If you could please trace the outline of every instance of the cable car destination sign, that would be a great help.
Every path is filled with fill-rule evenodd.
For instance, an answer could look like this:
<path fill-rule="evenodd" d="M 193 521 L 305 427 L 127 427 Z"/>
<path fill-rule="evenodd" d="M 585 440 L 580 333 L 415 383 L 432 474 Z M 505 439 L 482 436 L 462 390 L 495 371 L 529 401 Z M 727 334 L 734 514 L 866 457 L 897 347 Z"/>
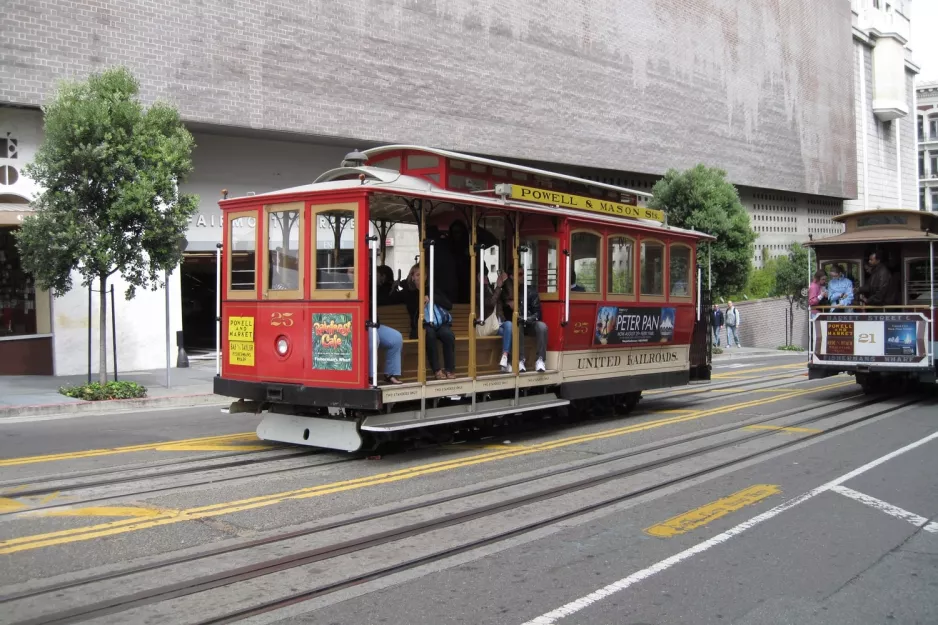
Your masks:
<path fill-rule="evenodd" d="M 525 201 L 599 213 L 619 217 L 649 220 L 664 223 L 664 212 L 643 207 L 625 204 L 608 200 L 512 184 L 498 184 L 495 188 L 495 193 L 503 197 L 508 197 L 514 200 Z"/>

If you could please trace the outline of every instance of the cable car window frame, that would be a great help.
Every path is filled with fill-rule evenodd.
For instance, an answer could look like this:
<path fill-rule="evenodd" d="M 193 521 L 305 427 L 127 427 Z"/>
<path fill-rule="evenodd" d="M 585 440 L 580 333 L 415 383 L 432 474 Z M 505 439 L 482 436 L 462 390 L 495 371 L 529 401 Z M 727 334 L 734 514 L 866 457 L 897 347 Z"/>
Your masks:
<path fill-rule="evenodd" d="M 316 226 L 310 228 L 310 239 L 311 245 L 309 253 L 310 279 L 309 300 L 358 301 L 360 281 L 360 274 L 364 271 L 371 271 L 368 267 L 361 268 L 357 266 L 359 257 L 360 241 L 361 236 L 358 226 L 361 222 L 362 206 L 359 201 L 343 202 L 330 202 L 319 204 L 313 203 L 309 204 L 309 213 L 310 223 Z M 336 211 L 352 212 L 354 231 L 352 250 L 355 270 L 352 289 L 325 289 L 316 287 L 318 267 L 317 263 L 318 241 L 316 237 L 318 230 L 318 218 L 321 213 Z"/>
<path fill-rule="evenodd" d="M 606 235 L 605 250 L 606 267 L 605 284 L 605 299 L 611 301 L 617 301 L 634 302 L 638 300 L 637 291 L 638 278 L 636 269 L 639 265 L 638 249 L 639 251 L 639 241 L 637 236 L 614 230 L 609 230 Z M 631 275 L 632 285 L 630 293 L 614 293 L 611 289 L 612 271 L 609 265 L 611 260 L 609 257 L 612 239 L 624 239 L 630 242 L 632 246 L 632 252 Z"/>
<path fill-rule="evenodd" d="M 693 246 L 681 241 L 676 241 L 668 244 L 667 255 L 667 281 L 666 290 L 668 301 L 673 301 L 679 303 L 688 303 L 693 302 L 696 288 L 695 270 L 695 254 Z M 687 295 L 672 295 L 671 268 L 672 250 L 675 248 L 685 248 L 688 252 L 688 261 L 687 274 L 685 278 L 687 282 Z"/>
<path fill-rule="evenodd" d="M 570 291 L 571 300 L 588 300 L 595 301 L 604 299 L 605 295 L 605 231 L 587 227 L 575 227 L 570 230 L 569 236 L 570 246 L 570 256 L 568 262 L 571 263 L 571 269 L 575 272 L 575 258 L 573 252 L 573 238 L 575 234 L 585 233 L 597 237 L 598 240 L 596 276 L 597 291 L 584 291 L 580 292 Z"/>
<path fill-rule="evenodd" d="M 551 235 L 539 234 L 533 234 L 529 235 L 521 234 L 520 237 L 522 247 L 527 241 L 536 242 L 545 241 L 553 243 L 556 256 L 555 292 L 551 292 L 538 290 L 539 298 L 543 301 L 556 301 L 561 299 L 561 293 L 565 288 L 565 277 L 562 270 L 561 247 L 559 237 Z M 537 265 L 536 254 L 535 250 L 530 251 L 536 267 Z M 537 276 L 531 275 L 535 285 L 537 285 Z M 545 286 L 550 283 L 545 275 Z"/>
<path fill-rule="evenodd" d="M 259 270 L 258 266 L 261 246 L 259 242 L 260 231 L 259 222 L 259 209 L 246 209 L 228 213 L 225 223 L 224 241 L 225 263 L 225 296 L 227 300 L 257 300 L 259 284 L 258 280 Z M 232 259 L 233 248 L 232 235 L 235 221 L 242 218 L 249 219 L 253 218 L 255 220 L 253 228 L 254 236 L 254 278 L 253 287 L 249 290 L 232 290 L 232 272 L 233 268 Z"/>
<path fill-rule="evenodd" d="M 639 242 L 639 277 L 637 290 L 638 292 L 638 301 L 643 302 L 666 302 L 669 289 L 668 278 L 668 273 L 665 268 L 668 264 L 668 245 L 663 240 L 652 237 L 646 237 L 642 236 Z M 662 274 L 661 278 L 662 288 L 662 294 L 646 294 L 642 292 L 642 286 L 644 282 L 643 257 L 641 252 L 642 248 L 647 243 L 653 243 L 659 245 L 662 251 Z"/>
<path fill-rule="evenodd" d="M 306 260 L 304 254 L 306 250 L 305 240 L 306 236 L 305 219 L 306 207 L 303 201 L 263 205 L 263 212 L 264 217 L 263 226 L 261 267 L 262 277 L 261 290 L 262 298 L 266 300 L 304 300 L 305 284 L 305 270 Z M 282 290 L 272 289 L 270 283 L 270 235 L 269 231 L 270 215 L 274 213 L 281 213 L 295 211 L 298 215 L 298 226 L 299 230 L 297 254 L 297 261 L 298 285 L 296 289 Z"/>

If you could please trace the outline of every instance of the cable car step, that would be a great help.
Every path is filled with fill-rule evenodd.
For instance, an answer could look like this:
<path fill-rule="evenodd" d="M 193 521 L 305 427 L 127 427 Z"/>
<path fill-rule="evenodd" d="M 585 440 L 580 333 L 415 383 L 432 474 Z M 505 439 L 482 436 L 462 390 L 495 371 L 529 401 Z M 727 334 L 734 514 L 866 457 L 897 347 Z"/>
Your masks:
<path fill-rule="evenodd" d="M 558 398 L 554 395 L 520 397 L 517 403 L 512 400 L 499 400 L 477 404 L 474 411 L 466 404 L 426 410 L 426 414 L 422 417 L 419 411 L 412 411 L 366 417 L 361 426 L 362 431 L 386 432 L 397 431 L 465 421 L 481 419 L 561 407 L 569 405 L 569 400 Z"/>

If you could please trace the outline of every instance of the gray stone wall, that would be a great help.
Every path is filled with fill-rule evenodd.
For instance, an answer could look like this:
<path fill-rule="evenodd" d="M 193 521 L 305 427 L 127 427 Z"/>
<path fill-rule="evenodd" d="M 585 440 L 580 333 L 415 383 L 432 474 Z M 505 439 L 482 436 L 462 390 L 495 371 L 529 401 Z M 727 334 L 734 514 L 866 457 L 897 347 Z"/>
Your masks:
<path fill-rule="evenodd" d="M 656 0 L 577 0 L 363 0 L 255 1 L 7 0 L 0 16 L 0 103 L 39 105 L 59 79 L 80 77 L 113 64 L 127 64 L 141 80 L 145 98 L 173 100 L 191 122 L 382 142 L 410 142 L 505 157 L 651 174 L 704 162 L 727 168 L 731 180 L 740 185 L 849 198 L 856 194 L 856 147 L 852 71 L 851 16 L 849 0 Z"/>
<path fill-rule="evenodd" d="M 786 329 L 785 331 L 786 313 L 790 307 L 786 298 L 768 298 L 766 299 L 735 302 L 740 314 L 739 338 L 743 346 L 774 349 L 785 344 Z M 796 305 L 794 309 L 794 322 L 793 343 L 806 349 L 808 344 L 807 310 L 800 308 Z M 721 337 L 721 346 L 725 346 L 725 327 Z M 726 305 L 722 304 L 721 309 L 726 310 Z"/>

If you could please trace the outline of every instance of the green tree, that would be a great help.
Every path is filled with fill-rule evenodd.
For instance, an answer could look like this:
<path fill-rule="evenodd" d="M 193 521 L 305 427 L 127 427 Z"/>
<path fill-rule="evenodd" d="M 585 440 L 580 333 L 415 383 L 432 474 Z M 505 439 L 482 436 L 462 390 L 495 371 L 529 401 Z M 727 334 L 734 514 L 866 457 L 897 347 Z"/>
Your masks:
<path fill-rule="evenodd" d="M 654 187 L 650 207 L 666 211 L 669 225 L 697 230 L 714 236 L 718 239 L 710 245 L 710 258 L 715 296 L 725 296 L 741 290 L 746 286 L 752 267 L 753 246 L 756 236 L 751 228 L 749 218 L 739 199 L 736 187 L 725 180 L 725 171 L 700 164 L 693 168 L 682 172 L 671 169 Z M 706 259 L 706 245 L 701 258 Z"/>
<path fill-rule="evenodd" d="M 89 77 L 87 81 L 62 83 L 49 104 L 44 107 L 44 139 L 33 162 L 24 171 L 44 189 L 33 203 L 36 213 L 25 220 L 16 237 L 24 266 L 43 289 L 64 293 L 72 289 L 72 274 L 77 271 L 82 285 L 90 289 L 96 279 L 100 290 L 100 382 L 107 382 L 106 293 L 108 278 L 118 272 L 129 285 L 125 297 L 131 300 L 137 288 L 159 289 L 161 272 L 174 269 L 181 260 L 180 240 L 185 236 L 189 217 L 197 210 L 197 197 L 178 193 L 178 185 L 190 172 L 193 141 L 174 107 L 160 102 L 146 109 L 139 101 L 139 84 L 125 68 L 116 68 Z"/>
<path fill-rule="evenodd" d="M 789 332 L 787 336 L 791 337 L 793 332 L 793 318 L 795 307 L 805 308 L 807 304 L 807 294 L 810 281 L 811 268 L 815 267 L 815 260 L 813 251 L 797 243 L 792 245 L 788 257 L 777 258 L 775 268 L 775 295 L 785 297 L 789 304 Z M 811 263 L 809 268 L 809 253 Z M 787 344 L 791 344 L 790 337 Z"/>

